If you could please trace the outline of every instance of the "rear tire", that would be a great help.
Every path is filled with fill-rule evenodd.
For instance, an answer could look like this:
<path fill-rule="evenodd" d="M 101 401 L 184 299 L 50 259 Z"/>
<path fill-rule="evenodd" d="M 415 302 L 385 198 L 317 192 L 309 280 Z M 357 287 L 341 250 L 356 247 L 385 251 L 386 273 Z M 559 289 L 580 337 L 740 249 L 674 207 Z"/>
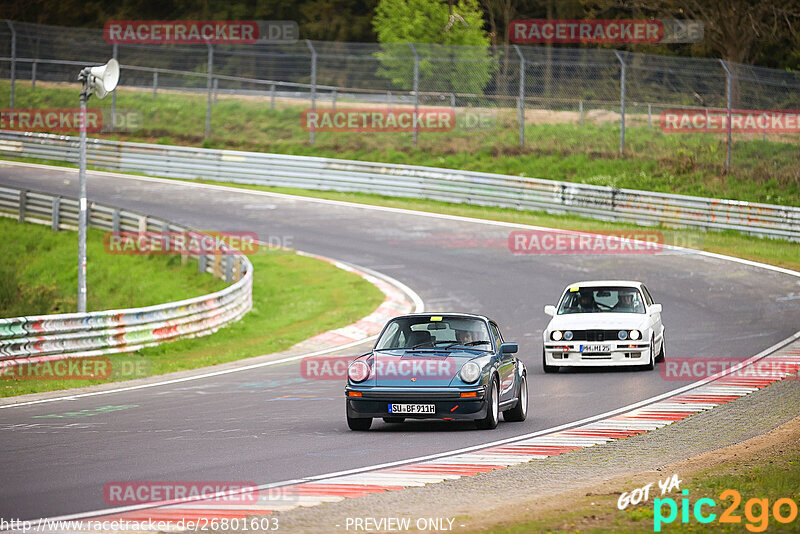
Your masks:
<path fill-rule="evenodd" d="M 527 380 L 525 375 L 523 375 L 520 384 L 520 388 L 516 406 L 509 410 L 503 411 L 503 417 L 506 422 L 521 422 L 525 420 L 527 415 L 528 398 L 527 385 Z"/>
<path fill-rule="evenodd" d="M 548 374 L 558 372 L 559 368 L 559 366 L 549 365 L 546 363 L 546 356 L 545 351 L 543 348 L 542 355 L 542 364 L 544 372 Z"/>
<path fill-rule="evenodd" d="M 499 419 L 499 406 L 498 389 L 497 381 L 493 378 L 492 378 L 487 399 L 487 414 L 485 418 L 476 420 L 476 425 L 478 429 L 485 430 L 493 429 L 497 427 Z"/>
<path fill-rule="evenodd" d="M 352 418 L 347 415 L 347 420 L 348 426 L 351 430 L 358 431 L 364 431 L 368 430 L 371 426 L 372 422 L 372 418 Z"/>
<path fill-rule="evenodd" d="M 398 423 L 402 423 L 405 421 L 405 417 L 383 417 L 383 422 L 393 424 Z"/>

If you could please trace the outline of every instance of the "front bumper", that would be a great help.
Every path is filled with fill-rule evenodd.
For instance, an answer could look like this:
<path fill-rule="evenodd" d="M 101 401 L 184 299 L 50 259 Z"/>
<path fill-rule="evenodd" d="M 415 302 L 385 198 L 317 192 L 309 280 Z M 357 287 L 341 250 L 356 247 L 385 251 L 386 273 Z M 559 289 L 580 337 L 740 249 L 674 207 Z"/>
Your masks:
<path fill-rule="evenodd" d="M 389 388 L 377 386 L 368 387 L 347 386 L 345 391 L 347 416 L 351 418 L 366 418 L 399 417 L 419 419 L 466 420 L 484 419 L 487 414 L 485 386 L 475 386 L 467 388 Z M 435 414 L 396 414 L 388 412 L 389 404 L 435 404 Z M 461 398 L 461 393 L 476 393 L 475 397 Z M 350 391 L 362 393 L 360 397 L 350 397 Z"/>
<path fill-rule="evenodd" d="M 649 360 L 650 342 L 633 342 L 628 340 L 624 341 L 606 342 L 602 345 L 608 345 L 610 350 L 602 352 L 589 352 L 581 351 L 581 346 L 588 342 L 546 342 L 544 345 L 546 364 L 556 366 L 623 366 L 647 364 Z"/>

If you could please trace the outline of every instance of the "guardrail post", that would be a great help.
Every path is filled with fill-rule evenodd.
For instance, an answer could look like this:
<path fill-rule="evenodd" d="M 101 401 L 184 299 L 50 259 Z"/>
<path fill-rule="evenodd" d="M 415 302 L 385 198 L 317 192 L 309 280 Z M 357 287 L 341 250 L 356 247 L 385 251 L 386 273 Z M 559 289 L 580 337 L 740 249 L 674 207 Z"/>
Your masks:
<path fill-rule="evenodd" d="M 55 196 L 52 201 L 52 220 L 51 229 L 54 231 L 59 231 L 60 227 L 60 203 L 61 197 Z"/>
<path fill-rule="evenodd" d="M 620 146 L 619 151 L 621 155 L 624 154 L 625 138 L 625 108 L 626 86 L 626 65 L 624 60 L 619 52 L 615 50 L 614 52 L 621 64 L 620 79 L 620 111 L 621 115 L 620 124 L 621 129 L 620 138 Z"/>
<path fill-rule="evenodd" d="M 583 100 L 579 100 L 579 125 L 583 125 L 584 113 L 584 111 Z"/>
<path fill-rule="evenodd" d="M 332 109 L 335 113 L 336 108 L 337 96 L 337 90 L 335 89 L 333 89 L 332 94 Z"/>
<path fill-rule="evenodd" d="M 213 260 L 213 266 L 212 270 L 215 277 L 221 277 L 221 255 L 219 254 L 215 254 Z"/>
<path fill-rule="evenodd" d="M 718 59 L 726 73 L 726 77 L 727 81 L 726 86 L 727 127 L 727 150 L 725 168 L 728 173 L 731 166 L 732 144 L 732 127 L 731 123 L 732 119 L 732 74 L 727 65 L 723 59 Z"/>
<path fill-rule="evenodd" d="M 419 99 L 419 57 L 417 52 L 413 43 L 409 43 L 409 44 L 414 55 L 413 78 L 414 106 L 414 119 L 413 144 L 416 146 L 418 142 L 418 123 L 417 119 L 418 115 Z"/>
<path fill-rule="evenodd" d="M 648 104 L 648 129 L 652 130 L 652 104 Z"/>
<path fill-rule="evenodd" d="M 275 108 L 275 96 L 276 84 L 273 83 L 271 86 L 270 97 L 270 110 L 274 110 Z"/>
<path fill-rule="evenodd" d="M 15 104 L 15 86 L 16 64 L 16 31 L 11 21 L 10 20 L 6 20 L 8 26 L 11 32 L 11 54 L 10 77 L 10 108 L 14 110 Z"/>
<path fill-rule="evenodd" d="M 153 97 L 154 101 L 157 97 L 158 81 L 158 71 L 154 71 L 153 74 Z"/>
<path fill-rule="evenodd" d="M 233 278 L 233 257 L 230 253 L 226 256 L 225 275 L 226 282 L 230 283 Z"/>
<path fill-rule="evenodd" d="M 233 281 L 238 282 L 241 277 L 241 262 L 239 255 L 234 256 L 233 267 Z"/>
<path fill-rule="evenodd" d="M 120 232 L 121 225 L 120 224 L 120 210 L 118 209 L 114 209 L 112 213 L 112 231 L 116 233 Z"/>
<path fill-rule="evenodd" d="M 205 273 L 207 269 L 207 256 L 204 254 L 200 254 L 198 257 L 198 271 L 201 273 Z"/>
<path fill-rule="evenodd" d="M 111 116 L 112 129 L 116 129 L 116 107 L 117 91 L 112 91 Z M 118 61 L 118 44 L 114 42 L 112 49 L 112 57 Z"/>
<path fill-rule="evenodd" d="M 525 59 L 518 46 L 515 44 L 514 46 L 520 61 L 518 108 L 519 138 L 519 146 L 523 148 L 525 141 L 525 76 L 526 66 Z"/>
<path fill-rule="evenodd" d="M 217 105 L 218 95 L 218 84 L 219 80 L 218 78 L 214 78 L 213 85 L 213 103 Z"/>
<path fill-rule="evenodd" d="M 25 222 L 26 211 L 27 199 L 27 190 L 20 190 L 19 195 L 19 210 L 18 221 L 21 223 Z"/>
<path fill-rule="evenodd" d="M 316 89 L 317 67 L 317 54 L 310 40 L 306 38 L 306 43 L 311 53 L 311 94 L 310 98 L 311 102 L 311 113 L 315 113 Z M 315 141 L 315 129 L 313 123 L 309 129 L 309 143 L 313 145 Z"/>
<path fill-rule="evenodd" d="M 32 90 L 35 90 L 36 86 L 36 82 L 37 66 L 38 63 L 35 59 L 32 64 L 31 77 Z"/>
<path fill-rule="evenodd" d="M 205 128 L 204 139 L 208 139 L 210 135 L 210 128 L 212 101 L 212 89 L 213 67 L 213 61 L 214 53 L 213 44 L 207 43 L 208 50 L 207 71 L 207 105 L 205 123 Z"/>

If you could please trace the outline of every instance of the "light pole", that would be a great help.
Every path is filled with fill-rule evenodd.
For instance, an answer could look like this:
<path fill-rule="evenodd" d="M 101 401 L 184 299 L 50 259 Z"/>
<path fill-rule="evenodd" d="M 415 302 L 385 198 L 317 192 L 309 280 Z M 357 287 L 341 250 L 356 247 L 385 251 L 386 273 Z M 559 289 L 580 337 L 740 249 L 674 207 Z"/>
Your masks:
<path fill-rule="evenodd" d="M 80 114 L 79 177 L 79 184 L 78 245 L 78 313 L 86 313 L 87 290 L 86 281 L 86 237 L 88 222 L 88 209 L 86 179 L 86 105 L 90 96 L 94 94 L 101 99 L 116 88 L 119 78 L 119 66 L 116 59 L 111 59 L 106 65 L 93 67 L 86 67 L 82 69 L 78 77 L 82 84 L 82 89 L 80 95 Z"/>

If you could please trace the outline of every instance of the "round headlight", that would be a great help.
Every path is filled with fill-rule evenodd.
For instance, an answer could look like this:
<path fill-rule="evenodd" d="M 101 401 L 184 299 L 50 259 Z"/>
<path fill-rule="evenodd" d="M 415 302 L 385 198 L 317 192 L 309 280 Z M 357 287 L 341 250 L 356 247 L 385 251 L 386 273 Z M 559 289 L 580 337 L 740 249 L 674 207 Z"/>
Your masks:
<path fill-rule="evenodd" d="M 462 380 L 466 383 L 472 383 L 476 381 L 480 378 L 481 373 L 481 369 L 476 363 L 472 362 L 467 362 L 461 369 L 459 374 Z"/>
<path fill-rule="evenodd" d="M 557 330 L 556 330 L 551 333 L 551 339 L 555 341 L 559 341 L 562 339 L 563 335 L 561 331 Z"/>
<path fill-rule="evenodd" d="M 633 340 L 637 340 L 641 338 L 641 332 L 637 330 L 631 330 L 630 333 L 630 338 Z"/>
<path fill-rule="evenodd" d="M 367 379 L 370 373 L 370 367 L 364 362 L 359 360 L 351 363 L 348 368 L 348 378 L 353 382 L 361 382 Z"/>
<path fill-rule="evenodd" d="M 569 341 L 573 339 L 573 332 L 571 331 L 565 331 L 563 335 L 564 340 Z"/>
<path fill-rule="evenodd" d="M 627 339 L 628 336 L 628 332 L 624 330 L 622 330 L 618 332 L 618 337 L 620 340 L 624 340 Z"/>

